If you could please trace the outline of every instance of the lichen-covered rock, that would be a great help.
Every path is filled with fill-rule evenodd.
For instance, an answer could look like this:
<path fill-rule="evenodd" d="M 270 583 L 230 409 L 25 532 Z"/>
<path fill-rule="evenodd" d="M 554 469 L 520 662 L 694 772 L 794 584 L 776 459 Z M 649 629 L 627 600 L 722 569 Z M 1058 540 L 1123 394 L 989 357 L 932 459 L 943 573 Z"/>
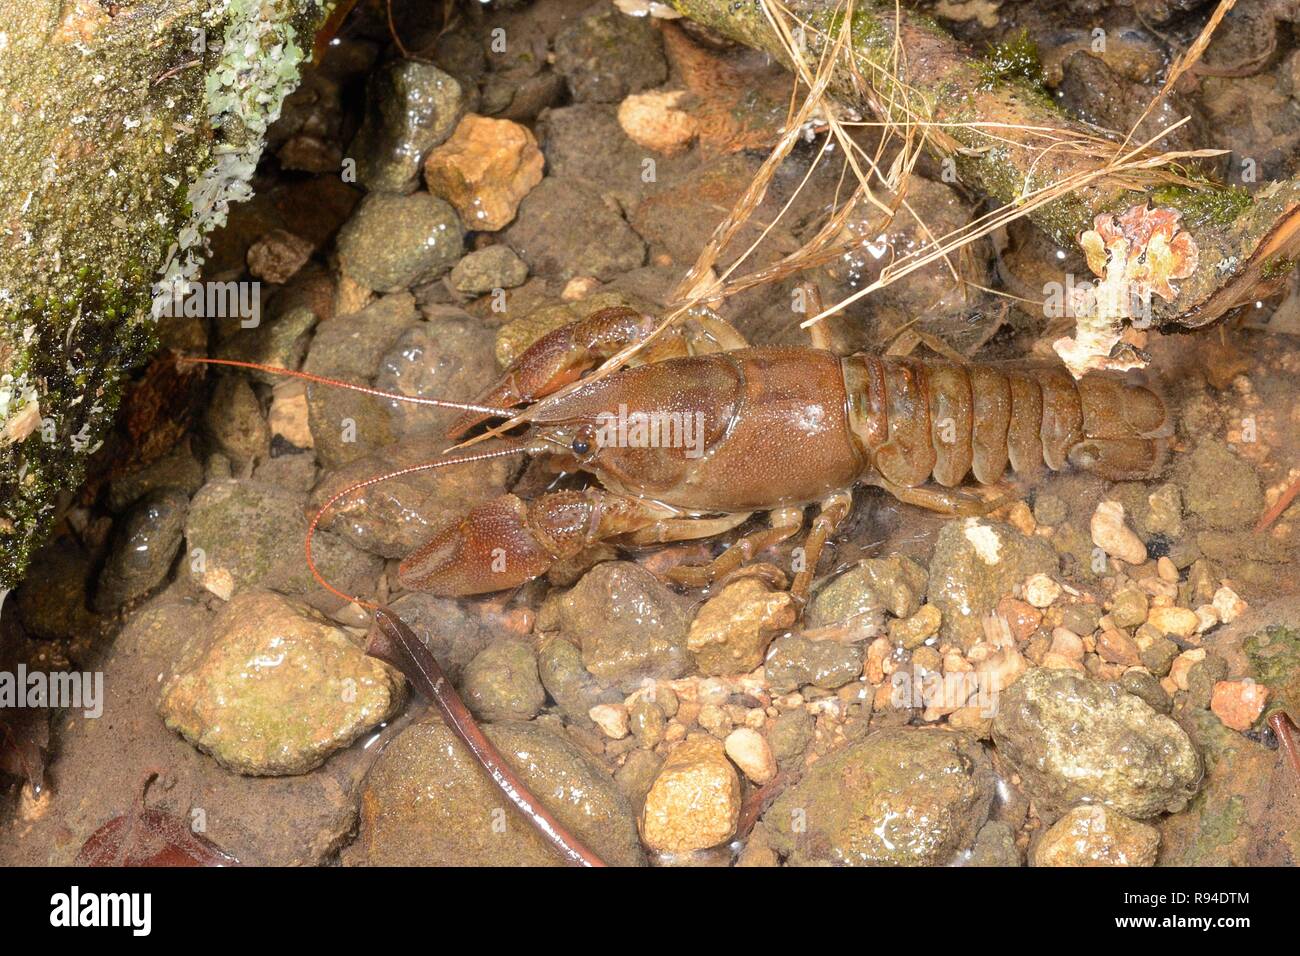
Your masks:
<path fill-rule="evenodd" d="M 510 120 L 488 118 L 471 114 L 462 120 L 449 140 L 430 154 L 424 166 L 425 181 L 430 192 L 447 200 L 458 212 L 467 229 L 485 232 L 500 230 L 513 220 L 521 200 L 543 179 L 544 157 L 531 130 Z"/>
<path fill-rule="evenodd" d="M 772 592 L 756 578 L 743 578 L 728 585 L 701 606 L 690 626 L 687 643 L 701 672 L 710 675 L 738 674 L 750 672 L 762 663 L 764 653 L 773 636 L 794 623 L 795 611 L 789 592 Z"/>
<path fill-rule="evenodd" d="M 512 637 L 501 637 L 489 644 L 473 658 L 465 669 L 461 685 L 462 696 L 474 715 L 485 721 L 528 720 L 537 715 L 545 701 L 545 692 L 538 676 L 537 661 L 532 649 L 525 641 Z"/>
<path fill-rule="evenodd" d="M 407 196 L 372 193 L 361 202 L 339 233 L 336 244 L 342 270 L 347 276 L 378 292 L 397 292 L 431 281 L 446 273 L 463 253 L 463 231 L 455 210 L 445 201 L 422 191 Z"/>
<path fill-rule="evenodd" d="M 452 270 L 450 278 L 451 285 L 456 291 L 469 295 L 481 295 L 497 289 L 507 289 L 519 286 L 528 278 L 528 267 L 509 247 L 502 245 L 493 245 L 466 255 Z"/>
<path fill-rule="evenodd" d="M 982 619 L 994 610 L 999 600 L 1035 573 L 1053 574 L 1058 570 L 1058 558 L 1050 545 L 1042 539 L 1027 537 L 1010 525 L 981 518 L 965 518 L 948 521 L 940 531 L 930 566 L 927 594 L 929 602 L 936 605 L 942 614 L 941 636 L 968 649 L 984 637 Z"/>
<path fill-rule="evenodd" d="M 763 817 L 774 847 L 793 865 L 943 865 L 972 845 L 992 806 L 996 780 L 991 762 L 981 745 L 967 734 L 927 729 L 898 729 L 871 734 L 816 762 L 799 783 L 782 794 Z"/>
<path fill-rule="evenodd" d="M 165 489 L 153 493 L 140 500 L 123 519 L 119 527 L 115 529 L 109 556 L 100 575 L 94 605 L 102 612 L 108 612 L 146 594 L 165 579 L 182 541 L 189 500 L 183 492 L 175 489 Z"/>
<path fill-rule="evenodd" d="M 1183 807 L 1196 792 L 1203 773 L 1202 759 L 1186 733 L 1175 721 L 1154 711 L 1146 702 L 1113 684 L 1098 682 L 1073 670 L 1031 669 L 1001 694 L 992 733 L 999 752 L 1022 775 L 1026 791 L 1049 813 L 1080 803 L 1100 804 L 1141 820 Z"/>
<path fill-rule="evenodd" d="M 1103 806 L 1079 806 L 1071 809 L 1053 824 L 1043 835 L 1033 851 L 1033 864 L 1042 867 L 1080 867 L 1121 866 L 1146 867 L 1155 865 L 1160 841 L 1159 832 L 1155 827 L 1133 820 L 1114 810 Z"/>
<path fill-rule="evenodd" d="M 779 693 L 790 691 L 809 684 L 829 690 L 840 687 L 860 676 L 863 666 L 863 651 L 860 644 L 845 644 L 832 640 L 813 640 L 797 635 L 786 635 L 774 641 L 765 665 L 766 678 L 772 690 Z"/>
<path fill-rule="evenodd" d="M 436 716 L 426 716 L 390 742 L 371 769 L 362 796 L 360 837 L 344 853 L 343 862 L 354 865 L 423 866 L 559 866 L 563 862 L 530 824 L 518 814 L 468 751 Z M 611 865 L 634 866 L 644 863 L 633 814 L 627 799 L 606 771 L 567 740 L 535 724 L 498 723 L 484 727 L 485 733 L 552 814 Z"/>
<path fill-rule="evenodd" d="M 167 726 L 235 772 L 252 775 L 288 775 L 304 773 L 320 765 L 332 753 L 391 716 L 401 701 L 403 684 L 400 675 L 378 660 L 369 657 L 341 630 L 305 606 L 270 592 L 241 594 L 230 603 L 214 623 L 211 636 L 178 665 L 164 684 L 158 709 Z"/>
<path fill-rule="evenodd" d="M 735 832 L 740 810 L 740 782 L 735 770 L 727 759 L 722 742 L 704 734 L 690 736 L 670 753 L 646 796 L 640 820 L 640 830 L 645 843 L 654 850 L 665 853 L 687 853 L 716 846 L 730 838 Z"/>
<path fill-rule="evenodd" d="M 658 32 L 646 17 L 631 17 L 611 6 L 600 4 L 558 34 L 555 40 L 555 69 L 566 78 L 575 101 L 617 102 L 628 94 L 659 85 L 667 78 L 667 66 Z"/>
<path fill-rule="evenodd" d="M 641 566 L 630 562 L 607 562 L 596 566 L 559 600 L 557 610 L 560 631 L 579 645 L 586 669 L 605 684 L 616 684 L 631 692 L 647 679 L 662 680 L 678 678 L 689 670 L 690 660 L 686 642 L 690 619 L 683 601 Z"/>
<path fill-rule="evenodd" d="M 355 160 L 358 179 L 370 192 L 411 193 L 418 187 L 421 163 L 430 150 L 444 142 L 456 127 L 465 105 L 464 93 L 458 81 L 432 64 L 410 60 L 394 60 L 372 73 L 367 86 L 367 108 L 364 120 L 348 150 Z"/>

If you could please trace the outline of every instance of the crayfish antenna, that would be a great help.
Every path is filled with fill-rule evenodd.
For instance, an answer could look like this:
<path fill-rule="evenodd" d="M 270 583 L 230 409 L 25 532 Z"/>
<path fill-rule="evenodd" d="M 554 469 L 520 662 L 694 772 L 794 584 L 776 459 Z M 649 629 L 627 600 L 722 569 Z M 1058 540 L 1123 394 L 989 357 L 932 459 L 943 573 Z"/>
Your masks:
<path fill-rule="evenodd" d="M 304 548 L 307 565 L 315 581 L 327 591 L 349 603 L 354 603 L 370 611 L 378 610 L 379 606 L 356 596 L 348 594 L 329 583 L 320 572 L 315 563 L 312 547 L 313 537 L 324 516 L 337 502 L 358 491 L 392 479 L 424 471 L 522 454 L 537 453 L 545 450 L 535 444 L 524 441 L 510 443 L 509 447 L 450 458 L 438 459 L 398 469 L 357 482 L 343 489 L 331 497 L 316 511 L 308 525 L 304 540 Z"/>
<path fill-rule="evenodd" d="M 486 405 L 406 395 L 305 372 L 258 363 L 239 360 L 189 356 L 180 356 L 181 363 L 213 365 L 248 369 L 285 377 L 295 378 L 311 382 L 345 389 L 373 396 L 412 404 L 443 408 L 509 419 L 517 414 L 517 410 Z"/>

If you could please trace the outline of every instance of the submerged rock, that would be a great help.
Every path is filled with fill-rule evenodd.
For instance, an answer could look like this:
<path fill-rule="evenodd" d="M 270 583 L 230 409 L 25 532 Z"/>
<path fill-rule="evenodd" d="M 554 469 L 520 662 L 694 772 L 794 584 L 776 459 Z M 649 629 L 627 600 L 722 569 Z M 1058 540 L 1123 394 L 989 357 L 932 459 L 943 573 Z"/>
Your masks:
<path fill-rule="evenodd" d="M 1059 812 L 1077 803 L 1100 804 L 1141 820 L 1183 807 L 1196 792 L 1203 772 L 1201 757 L 1184 730 L 1173 720 L 1156 712 L 1144 701 L 1114 684 L 1097 682 L 1074 671 L 1033 668 L 1002 693 L 993 723 L 993 738 L 999 752 L 1021 773 L 1027 793 L 1047 812 Z"/>
<path fill-rule="evenodd" d="M 473 757 L 438 717 L 431 715 L 410 726 L 388 744 L 369 773 L 362 799 L 360 838 L 344 853 L 344 862 L 353 865 L 420 866 L 559 866 L 564 862 L 510 804 Z M 625 795 L 603 769 L 567 740 L 535 724 L 498 723 L 484 727 L 485 733 L 552 814 L 611 865 L 632 866 L 644 863 L 632 810 Z"/>
<path fill-rule="evenodd" d="M 465 669 L 461 689 L 466 704 L 477 717 L 485 721 L 528 720 L 536 716 L 545 702 L 545 692 L 538 676 L 537 660 L 532 649 L 525 641 L 512 637 L 501 637 L 489 644 L 473 658 Z"/>
<path fill-rule="evenodd" d="M 107 612 L 144 595 L 165 580 L 181 543 L 189 504 L 188 496 L 176 489 L 166 489 L 152 493 L 139 501 L 124 518 L 115 532 L 109 556 L 100 575 L 95 600 L 96 610 Z"/>
<path fill-rule="evenodd" d="M 347 276 L 378 292 L 397 292 L 437 279 L 451 268 L 463 253 L 463 231 L 455 210 L 445 201 L 424 192 L 406 196 L 372 193 L 363 200 L 340 231 L 336 242 L 341 268 Z"/>
<path fill-rule="evenodd" d="M 877 732 L 817 761 L 799 783 L 782 794 L 763 817 L 774 847 L 794 865 L 942 865 L 950 862 L 956 853 L 971 846 L 990 813 L 996 780 L 992 765 L 982 746 L 967 734 L 927 729 L 900 729 Z"/>
<path fill-rule="evenodd" d="M 531 131 L 517 123 L 470 114 L 462 120 L 449 140 L 429 155 L 424 167 L 425 180 L 430 192 L 447 200 L 456 209 L 468 230 L 488 232 L 502 229 L 514 219 L 520 202 L 543 178 L 544 158 Z"/>
<path fill-rule="evenodd" d="M 690 657 L 686 642 L 690 619 L 683 601 L 641 566 L 630 562 L 606 562 L 593 568 L 558 602 L 557 615 L 561 632 L 579 645 L 586 669 L 605 684 L 616 684 L 628 691 L 635 690 L 645 679 L 666 680 L 683 676 L 690 669 Z"/>
<path fill-rule="evenodd" d="M 350 147 L 350 154 L 356 158 L 359 182 L 372 192 L 411 193 L 418 185 L 421 164 L 429 151 L 447 139 L 455 128 L 465 106 L 465 98 L 460 82 L 431 64 L 409 60 L 396 60 L 381 67 L 370 76 L 367 89 L 368 104 L 364 120 Z"/>
<path fill-rule="evenodd" d="M 452 270 L 450 279 L 453 289 L 467 295 L 479 295 L 489 293 L 496 289 L 509 289 L 521 285 L 528 277 L 528 266 L 508 247 L 503 245 L 495 245 L 467 254 Z"/>
<path fill-rule="evenodd" d="M 235 772 L 252 775 L 288 775 L 304 773 L 320 765 L 331 754 L 388 718 L 400 703 L 403 685 L 400 675 L 365 653 L 341 630 L 305 606 L 268 592 L 254 592 L 235 597 L 214 622 L 211 636 L 179 664 L 164 684 L 158 710 L 167 726 Z"/>
<path fill-rule="evenodd" d="M 685 853 L 717 846 L 734 835 L 740 811 L 740 782 L 735 770 L 727 759 L 722 742 L 708 735 L 696 734 L 688 738 L 670 753 L 646 796 L 640 822 L 640 831 L 647 845 L 661 853 Z"/>
<path fill-rule="evenodd" d="M 611 6 L 599 4 L 555 37 L 555 69 L 566 78 L 575 101 L 617 102 L 628 94 L 659 85 L 667 78 L 668 69 L 659 34 L 648 18 L 629 16 Z"/>
<path fill-rule="evenodd" d="M 1154 827 L 1129 818 L 1114 810 L 1101 806 L 1079 806 L 1071 809 L 1045 832 L 1033 852 L 1033 864 L 1040 867 L 1117 866 L 1147 867 L 1155 865 L 1160 841 L 1159 831 Z"/>
<path fill-rule="evenodd" d="M 837 577 L 829 584 L 820 590 L 809 607 L 805 622 L 811 628 L 862 618 L 876 618 L 886 611 L 898 618 L 906 618 L 916 614 L 926 590 L 927 576 L 925 569 L 911 559 L 901 556 L 874 558 L 864 560 Z"/>
<path fill-rule="evenodd" d="M 538 656 L 537 666 L 543 686 L 559 708 L 570 720 L 580 723 L 588 722 L 591 708 L 603 703 L 616 703 L 622 699 L 621 695 L 604 686 L 592 676 L 583 663 L 582 653 L 575 644 L 560 635 L 544 637 Z"/>
<path fill-rule="evenodd" d="M 643 264 L 646 256 L 646 246 L 617 210 L 611 208 L 594 189 L 582 181 L 561 179 L 553 176 L 545 179 L 521 202 L 517 217 L 503 234 L 505 240 L 527 264 L 534 275 L 565 281 L 576 276 L 590 276 L 606 281 Z"/>
<path fill-rule="evenodd" d="M 716 675 L 748 673 L 761 664 L 768 644 L 776 633 L 794 623 L 796 615 L 789 592 L 772 592 L 756 578 L 743 578 L 729 584 L 702 605 L 690 627 L 688 645 L 702 674 Z"/>
<path fill-rule="evenodd" d="M 968 649 L 984 638 L 982 619 L 996 608 L 998 601 L 1035 573 L 1054 574 L 1058 569 L 1058 558 L 1051 546 L 1043 539 L 1027 537 L 1010 525 L 981 518 L 965 518 L 948 521 L 940 531 L 929 571 L 928 600 L 942 611 L 941 636 Z"/>
<path fill-rule="evenodd" d="M 845 644 L 830 640 L 813 640 L 797 635 L 786 635 L 774 641 L 765 666 L 766 677 L 772 690 L 778 693 L 788 692 L 809 684 L 829 690 L 840 687 L 855 679 L 863 672 L 863 652 L 860 644 Z"/>
<path fill-rule="evenodd" d="M 1193 452 L 1180 460 L 1177 471 L 1177 480 L 1181 486 L 1183 501 L 1188 511 L 1197 515 L 1214 528 L 1233 531 L 1248 528 L 1257 520 L 1264 507 L 1263 490 L 1258 476 L 1251 465 L 1233 453 L 1225 443 L 1214 439 L 1206 439 L 1199 442 Z"/>

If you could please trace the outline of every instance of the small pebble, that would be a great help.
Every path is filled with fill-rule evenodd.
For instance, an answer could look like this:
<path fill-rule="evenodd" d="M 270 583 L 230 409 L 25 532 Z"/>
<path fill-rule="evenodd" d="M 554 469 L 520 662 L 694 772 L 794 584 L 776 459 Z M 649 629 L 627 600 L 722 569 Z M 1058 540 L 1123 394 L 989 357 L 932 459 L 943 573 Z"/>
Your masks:
<path fill-rule="evenodd" d="M 1230 587 L 1222 586 L 1215 592 L 1212 603 L 1217 612 L 1221 621 L 1226 624 L 1231 623 L 1247 609 L 1248 605 Z"/>
<path fill-rule="evenodd" d="M 1161 556 L 1157 562 L 1157 573 L 1162 580 L 1171 583 L 1177 583 L 1179 579 L 1179 572 L 1173 561 L 1167 556 Z"/>
<path fill-rule="evenodd" d="M 605 735 L 613 739 L 623 739 L 629 732 L 628 710 L 621 704 L 600 704 L 591 708 L 588 713 L 589 717 Z"/>
<path fill-rule="evenodd" d="M 1090 523 L 1090 529 L 1093 542 L 1111 556 L 1132 565 L 1142 565 L 1147 559 L 1146 545 L 1126 523 L 1123 505 L 1116 501 L 1104 500 L 1099 503 Z"/>
<path fill-rule="evenodd" d="M 724 744 L 727 755 L 749 779 L 760 786 L 770 781 L 777 773 L 777 764 L 771 749 L 763 735 L 748 727 L 742 727 L 732 731 L 726 738 Z"/>
<path fill-rule="evenodd" d="M 1196 633 L 1200 620 L 1194 612 L 1187 608 L 1171 607 L 1155 607 L 1150 612 L 1147 619 L 1147 623 L 1163 633 L 1183 638 L 1187 638 Z"/>
<path fill-rule="evenodd" d="M 1025 599 L 1031 606 L 1041 609 L 1046 608 L 1053 604 L 1061 594 L 1061 586 L 1046 574 L 1039 573 L 1033 575 L 1026 581 L 1024 589 Z"/>
<path fill-rule="evenodd" d="M 1220 681 L 1214 685 L 1211 700 L 1211 709 L 1226 727 L 1242 732 L 1249 731 L 1263 711 L 1269 692 L 1267 687 L 1249 679 Z"/>

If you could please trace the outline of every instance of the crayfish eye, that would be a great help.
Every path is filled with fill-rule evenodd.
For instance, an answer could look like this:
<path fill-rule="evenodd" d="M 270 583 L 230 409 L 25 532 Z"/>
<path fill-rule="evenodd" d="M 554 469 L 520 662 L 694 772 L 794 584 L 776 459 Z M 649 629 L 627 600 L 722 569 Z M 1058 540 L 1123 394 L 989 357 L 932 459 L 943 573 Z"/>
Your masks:
<path fill-rule="evenodd" d="M 584 438 L 578 438 L 573 441 L 572 445 L 572 449 L 575 455 L 580 456 L 584 456 L 588 454 L 590 450 L 590 443 Z"/>

